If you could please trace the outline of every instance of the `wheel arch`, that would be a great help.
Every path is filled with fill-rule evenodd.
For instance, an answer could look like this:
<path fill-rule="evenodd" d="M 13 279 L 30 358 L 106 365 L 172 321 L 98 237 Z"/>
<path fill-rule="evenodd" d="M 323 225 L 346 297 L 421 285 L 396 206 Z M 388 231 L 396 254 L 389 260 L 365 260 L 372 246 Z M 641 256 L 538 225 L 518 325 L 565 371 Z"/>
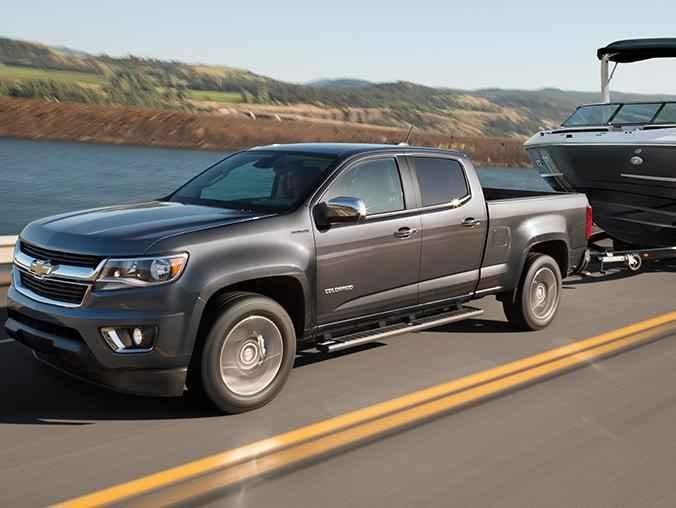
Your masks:
<path fill-rule="evenodd" d="M 557 263 L 561 272 L 562 277 L 565 278 L 568 272 L 569 264 L 569 249 L 567 241 L 561 238 L 541 241 L 531 245 L 526 253 L 526 257 L 530 254 L 535 253 L 548 255 L 554 259 Z M 522 274 L 525 267 L 525 259 L 522 267 L 521 274 Z"/>
<path fill-rule="evenodd" d="M 514 302 L 520 285 L 525 274 L 527 260 L 530 254 L 544 254 L 553 258 L 557 263 L 561 272 L 562 279 L 567 276 L 570 264 L 569 257 L 570 250 L 568 242 L 565 236 L 554 234 L 538 237 L 532 240 L 521 253 L 518 268 L 510 285 L 513 288 L 499 299 L 509 298 Z"/>
<path fill-rule="evenodd" d="M 231 280 L 226 283 L 212 285 L 200 295 L 195 311 L 192 317 L 191 336 L 188 344 L 186 354 L 192 355 L 203 338 L 211 323 L 211 317 L 225 304 L 224 299 L 227 294 L 240 292 L 261 294 L 277 302 L 289 315 L 294 325 L 297 340 L 301 341 L 307 337 L 310 329 L 311 313 L 309 286 L 303 275 L 293 272 L 278 271 L 255 277 Z"/>

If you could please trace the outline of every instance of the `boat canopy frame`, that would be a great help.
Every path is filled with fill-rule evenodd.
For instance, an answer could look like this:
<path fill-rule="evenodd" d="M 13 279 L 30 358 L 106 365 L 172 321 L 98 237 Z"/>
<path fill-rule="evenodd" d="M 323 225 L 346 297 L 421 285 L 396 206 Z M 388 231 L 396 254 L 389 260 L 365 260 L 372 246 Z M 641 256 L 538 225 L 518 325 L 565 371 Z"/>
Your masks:
<path fill-rule="evenodd" d="M 609 71 L 609 63 L 614 62 L 616 66 L 620 63 L 632 63 L 657 58 L 676 58 L 676 38 L 651 38 L 647 39 L 630 39 L 617 41 L 597 50 L 597 56 L 601 63 L 601 91 L 603 103 L 610 103 L 610 82 L 613 76 Z"/>

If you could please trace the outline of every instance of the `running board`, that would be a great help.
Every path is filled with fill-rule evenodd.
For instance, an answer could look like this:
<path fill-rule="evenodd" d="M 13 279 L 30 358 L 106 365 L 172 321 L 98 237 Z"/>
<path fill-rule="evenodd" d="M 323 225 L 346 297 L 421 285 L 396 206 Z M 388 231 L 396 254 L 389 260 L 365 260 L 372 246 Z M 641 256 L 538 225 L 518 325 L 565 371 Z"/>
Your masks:
<path fill-rule="evenodd" d="M 363 332 L 318 343 L 316 347 L 322 353 L 334 352 L 343 350 L 392 337 L 406 333 L 418 331 L 464 320 L 482 315 L 485 310 L 469 307 L 461 307 L 461 308 L 448 312 L 431 316 L 410 322 L 390 326 L 385 328 L 381 328 L 373 331 Z"/>

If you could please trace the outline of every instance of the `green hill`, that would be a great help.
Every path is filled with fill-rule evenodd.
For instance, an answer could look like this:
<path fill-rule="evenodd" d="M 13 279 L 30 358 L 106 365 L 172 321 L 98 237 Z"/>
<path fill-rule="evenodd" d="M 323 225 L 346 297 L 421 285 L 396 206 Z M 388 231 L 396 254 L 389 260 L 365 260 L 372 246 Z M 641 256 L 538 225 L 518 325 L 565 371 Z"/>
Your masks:
<path fill-rule="evenodd" d="M 598 94 L 547 89 L 533 91 L 523 90 L 486 89 L 473 91 L 430 87 L 409 82 L 377 83 L 354 79 L 320 80 L 303 85 L 284 82 L 236 68 L 133 57 L 116 58 L 105 55 L 93 55 L 67 48 L 54 48 L 39 44 L 0 37 L 0 95 L 103 104 L 120 104 L 167 109 L 193 109 L 225 114 L 267 115 L 309 118 L 317 121 L 350 122 L 404 128 L 413 123 L 418 129 L 449 135 L 526 136 L 542 128 L 556 126 L 580 104 L 598 101 Z M 617 100 L 653 100 L 653 96 L 617 93 Z"/>
<path fill-rule="evenodd" d="M 305 83 L 309 86 L 323 88 L 346 89 L 361 88 L 366 87 L 372 84 L 371 82 L 364 80 L 349 78 L 339 78 L 335 79 L 320 79 Z"/>

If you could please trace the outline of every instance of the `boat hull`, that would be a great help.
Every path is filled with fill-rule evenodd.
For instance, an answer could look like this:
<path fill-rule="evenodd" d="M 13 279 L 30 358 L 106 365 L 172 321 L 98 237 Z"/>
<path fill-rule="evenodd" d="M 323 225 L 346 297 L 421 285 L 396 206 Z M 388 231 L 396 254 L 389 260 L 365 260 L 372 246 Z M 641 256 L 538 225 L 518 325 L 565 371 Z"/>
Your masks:
<path fill-rule="evenodd" d="M 545 178 L 558 190 L 584 192 L 594 208 L 594 221 L 614 239 L 640 247 L 663 247 L 676 245 L 676 146 L 640 144 L 600 144 L 591 142 L 532 145 L 526 147 L 531 158 Z"/>

